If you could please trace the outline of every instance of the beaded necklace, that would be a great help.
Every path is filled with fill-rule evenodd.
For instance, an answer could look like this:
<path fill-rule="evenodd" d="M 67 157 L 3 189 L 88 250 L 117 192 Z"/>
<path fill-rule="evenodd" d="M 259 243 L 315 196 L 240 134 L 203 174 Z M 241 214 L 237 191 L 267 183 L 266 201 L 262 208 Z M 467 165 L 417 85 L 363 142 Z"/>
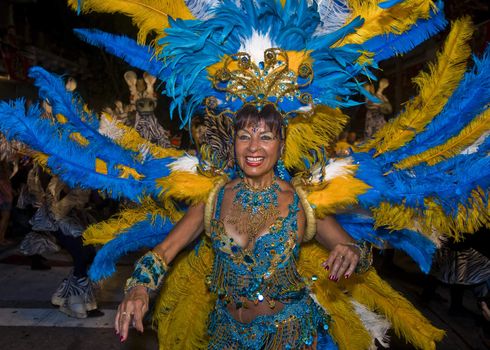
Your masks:
<path fill-rule="evenodd" d="M 262 189 L 255 189 L 242 180 L 237 183 L 233 188 L 236 193 L 233 202 L 233 206 L 230 215 L 226 221 L 236 227 L 239 234 L 248 236 L 249 243 L 255 241 L 258 236 L 268 223 L 271 223 L 278 218 L 280 213 L 278 209 L 278 193 L 281 189 L 274 176 L 272 184 Z"/>

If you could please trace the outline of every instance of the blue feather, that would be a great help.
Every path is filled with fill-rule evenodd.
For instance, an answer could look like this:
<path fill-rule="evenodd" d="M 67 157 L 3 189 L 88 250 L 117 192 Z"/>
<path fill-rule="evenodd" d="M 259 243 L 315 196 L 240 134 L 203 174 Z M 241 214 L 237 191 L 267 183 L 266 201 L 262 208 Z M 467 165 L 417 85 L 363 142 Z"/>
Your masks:
<path fill-rule="evenodd" d="M 405 0 L 388 0 L 383 2 L 382 2 L 378 4 L 379 7 L 383 9 L 387 9 L 396 5 L 404 1 Z"/>
<path fill-rule="evenodd" d="M 406 145 L 399 149 L 382 155 L 383 161 L 387 163 L 400 161 L 406 157 L 421 153 L 436 146 L 443 144 L 452 137 L 457 136 L 459 132 L 477 116 L 485 110 L 487 104 L 490 99 L 490 45 L 485 50 L 484 56 L 480 59 L 474 58 L 475 64 L 471 72 L 466 73 L 457 88 L 447 102 L 440 114 L 434 118 L 424 131 L 416 135 L 414 139 Z"/>
<path fill-rule="evenodd" d="M 152 248 L 163 240 L 173 227 L 172 223 L 168 218 L 158 215 L 154 216 L 149 213 L 147 219 L 136 224 L 122 232 L 113 239 L 104 245 L 98 252 L 89 270 L 89 275 L 92 280 L 97 281 L 110 277 L 116 270 L 116 262 L 125 254 L 136 251 L 143 248 Z"/>
<path fill-rule="evenodd" d="M 168 73 L 163 67 L 165 65 L 154 58 L 155 54 L 153 49 L 148 46 L 144 46 L 137 44 L 134 40 L 124 36 L 110 34 L 99 30 L 89 29 L 74 29 L 74 33 L 81 39 L 90 44 L 102 48 L 108 52 L 124 60 L 131 65 L 149 73 L 163 81 L 168 74 Z"/>
<path fill-rule="evenodd" d="M 436 249 L 434 243 L 427 238 L 416 231 L 408 230 L 391 231 L 383 228 L 374 229 L 374 221 L 372 217 L 359 214 L 341 214 L 336 216 L 336 219 L 347 232 L 356 240 L 369 242 L 377 246 L 383 246 L 385 242 L 389 243 L 393 248 L 405 251 L 419 266 L 422 271 L 426 273 L 430 271 L 433 255 Z"/>
<path fill-rule="evenodd" d="M 46 119 L 40 118 L 42 113 L 38 105 L 33 105 L 26 112 L 23 99 L 9 103 L 0 102 L 0 129 L 4 132 L 8 139 L 16 139 L 29 145 L 32 149 L 49 155 L 48 165 L 54 173 L 60 176 L 62 180 L 72 187 L 78 186 L 106 191 L 113 198 L 125 197 L 137 201 L 146 195 L 159 196 L 162 190 L 156 184 L 156 179 L 168 175 L 170 171 L 167 165 L 175 159 L 169 158 L 155 160 L 150 158 L 142 162 L 138 160 L 135 153 L 121 148 L 110 140 L 98 134 L 90 127 L 90 123 L 86 124 L 86 129 L 76 114 L 79 100 L 66 91 L 60 79 L 48 74 L 44 75 L 40 69 L 33 70 L 47 80 L 41 79 L 35 83 L 41 85 L 42 94 L 50 99 L 55 110 L 62 111 L 73 120 L 78 120 L 78 126 L 74 127 L 72 123 L 58 124 Z M 135 169 L 139 173 L 146 177 L 141 180 L 120 178 L 120 172 L 117 165 L 124 165 Z M 82 146 L 71 139 L 71 133 L 80 131 L 86 135 L 90 143 L 86 146 Z M 97 157 L 107 163 L 108 174 L 100 174 L 94 171 Z M 47 83 L 52 83 L 53 90 L 48 89 Z M 66 105 L 72 102 L 76 104 L 71 107 Z"/>
<path fill-rule="evenodd" d="M 443 6 L 442 1 L 438 1 L 437 6 L 437 12 L 431 11 L 431 16 L 427 19 L 420 19 L 406 32 L 399 34 L 390 33 L 376 36 L 366 41 L 363 45 L 364 49 L 374 53 L 373 59 L 377 62 L 383 61 L 396 55 L 403 54 L 411 50 L 421 43 L 443 30 L 447 26 L 447 22 L 444 16 Z"/>

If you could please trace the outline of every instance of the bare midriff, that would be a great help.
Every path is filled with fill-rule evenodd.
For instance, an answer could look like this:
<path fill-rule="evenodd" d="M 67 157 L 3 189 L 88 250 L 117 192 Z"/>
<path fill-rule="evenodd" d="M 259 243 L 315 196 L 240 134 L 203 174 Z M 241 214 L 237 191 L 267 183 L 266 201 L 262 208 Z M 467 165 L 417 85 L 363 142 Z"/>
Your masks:
<path fill-rule="evenodd" d="M 227 305 L 227 309 L 230 314 L 236 320 L 242 323 L 249 323 L 253 321 L 256 317 L 260 316 L 269 315 L 273 315 L 279 313 L 284 307 L 284 303 L 274 300 L 265 300 L 261 302 L 253 301 L 243 298 L 243 306 L 237 308 L 237 304 L 235 302 L 231 302 Z M 274 307 L 270 307 L 271 303 L 273 303 Z"/>

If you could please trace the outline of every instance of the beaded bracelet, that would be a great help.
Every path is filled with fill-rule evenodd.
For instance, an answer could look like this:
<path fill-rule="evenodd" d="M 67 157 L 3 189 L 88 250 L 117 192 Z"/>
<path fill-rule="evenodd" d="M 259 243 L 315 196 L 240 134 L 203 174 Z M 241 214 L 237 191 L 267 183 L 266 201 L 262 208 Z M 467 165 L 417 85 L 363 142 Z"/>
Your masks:
<path fill-rule="evenodd" d="M 360 254 L 358 263 L 356 267 L 355 272 L 359 274 L 366 272 L 371 266 L 373 262 L 372 250 L 370 244 L 364 241 L 365 242 L 357 243 L 345 243 L 345 245 L 349 246 L 354 247 L 359 250 Z"/>
<path fill-rule="evenodd" d="M 127 293 L 132 288 L 138 286 L 144 286 L 150 291 L 156 291 L 160 286 L 169 268 L 162 257 L 157 253 L 153 251 L 149 251 L 135 262 L 135 269 L 131 277 L 126 281 L 126 285 L 123 292 Z"/>

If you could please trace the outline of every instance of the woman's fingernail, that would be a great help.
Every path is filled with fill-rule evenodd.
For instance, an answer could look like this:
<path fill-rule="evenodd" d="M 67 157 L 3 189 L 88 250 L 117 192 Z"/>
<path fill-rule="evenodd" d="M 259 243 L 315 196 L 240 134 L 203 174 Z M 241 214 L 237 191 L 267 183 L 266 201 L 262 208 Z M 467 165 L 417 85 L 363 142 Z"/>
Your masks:
<path fill-rule="evenodd" d="M 346 274 L 344 275 L 345 279 L 348 279 L 350 276 L 350 274 Z"/>
<path fill-rule="evenodd" d="M 329 265 L 325 265 L 325 269 L 328 270 L 329 270 Z"/>

